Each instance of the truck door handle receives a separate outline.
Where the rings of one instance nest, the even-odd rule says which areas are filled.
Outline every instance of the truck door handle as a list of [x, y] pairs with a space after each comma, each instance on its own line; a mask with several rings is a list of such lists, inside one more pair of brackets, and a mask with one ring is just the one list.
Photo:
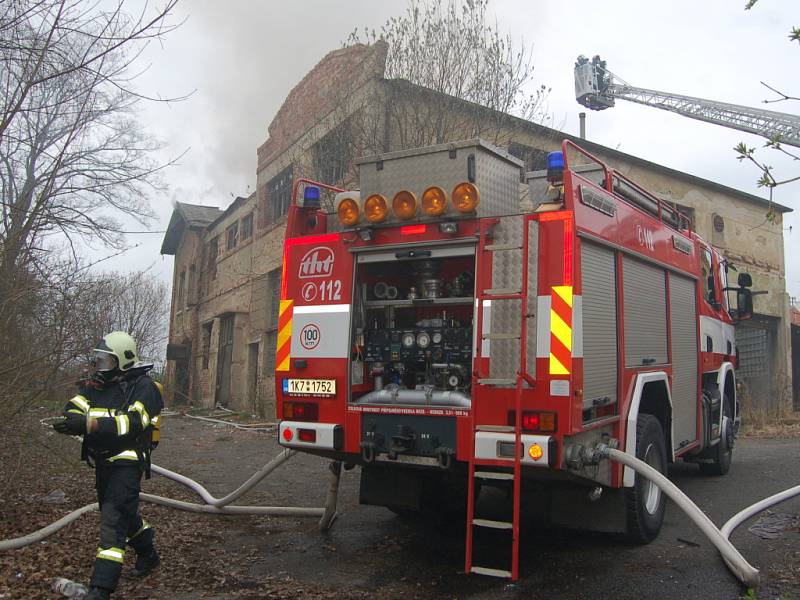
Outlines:
[[395, 257], [399, 259], [406, 258], [429, 257], [431, 256], [431, 250], [407, 250], [409, 251], [397, 252], [395, 253]]
[[656, 361], [656, 359], [652, 357], [646, 357], [642, 359], [642, 364], [645, 365], [654, 364]]

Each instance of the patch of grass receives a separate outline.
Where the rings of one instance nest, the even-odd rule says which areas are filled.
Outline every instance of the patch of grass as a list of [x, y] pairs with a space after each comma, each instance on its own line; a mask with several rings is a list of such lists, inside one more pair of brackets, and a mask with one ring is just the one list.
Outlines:
[[783, 438], [792, 437], [800, 437], [800, 413], [791, 411], [791, 397], [786, 389], [779, 391], [778, 397], [772, 406], [768, 408], [764, 407], [765, 402], [754, 399], [752, 391], [745, 385], [740, 382], [738, 392], [741, 414], [741, 434], [750, 437], [779, 437]]
[[741, 418], [741, 434], [750, 437], [774, 437], [787, 438], [800, 437], [800, 415], [779, 409], [743, 408]]

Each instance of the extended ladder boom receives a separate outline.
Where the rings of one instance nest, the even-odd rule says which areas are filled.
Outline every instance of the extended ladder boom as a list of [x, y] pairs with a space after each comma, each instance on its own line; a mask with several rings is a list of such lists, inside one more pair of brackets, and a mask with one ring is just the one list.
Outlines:
[[605, 62], [596, 57], [591, 62], [580, 56], [575, 66], [575, 79], [576, 99], [583, 105], [593, 110], [601, 110], [614, 106], [615, 99], [621, 99], [665, 110], [695, 119], [751, 133], [771, 139], [778, 137], [782, 143], [800, 148], [800, 116], [693, 97], [635, 87], [620, 81], [613, 74], [605, 68]]

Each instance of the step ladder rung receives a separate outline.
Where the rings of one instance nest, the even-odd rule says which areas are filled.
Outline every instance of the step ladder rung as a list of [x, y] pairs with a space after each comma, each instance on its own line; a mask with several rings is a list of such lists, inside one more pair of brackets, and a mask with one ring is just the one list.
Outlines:
[[516, 340], [520, 339], [520, 335], [515, 333], [488, 333], [482, 335], [482, 339], [487, 340]]
[[513, 528], [513, 524], [511, 522], [491, 520], [487, 519], [473, 519], [473, 525], [476, 526], [497, 529], [505, 530], [509, 530]]
[[496, 472], [488, 471], [474, 471], [474, 477], [480, 479], [508, 480], [513, 480], [514, 477], [513, 473]]
[[[521, 455], [511, 457], [511, 463], [499, 463], [495, 460], [484, 460], [476, 458], [473, 453], [469, 460], [469, 469], [465, 550], [465, 570], [470, 573], [513, 580], [518, 579], [521, 482], [515, 476], [521, 467]], [[534, 303], [526, 309], [526, 299], [531, 294], [524, 282], [518, 279], [506, 282], [485, 279], [476, 283], [476, 299], [487, 305], [493, 301], [519, 301], [518, 313], [521, 319], [519, 329], [505, 327], [506, 332], [490, 331], [484, 332], [482, 322], [484, 311], [479, 311], [476, 328], [481, 333], [480, 340], [506, 340], [523, 347], [529, 319], [534, 317]], [[478, 528], [488, 528], [512, 533], [510, 537], [511, 551], [510, 564], [499, 563], [510, 570], [473, 565], [475, 537], [479, 532]], [[508, 488], [513, 495], [513, 515], [507, 520], [476, 518], [475, 492], [482, 483], [489, 485], [493, 480], [495, 485]], [[515, 411], [521, 411], [524, 389], [533, 387], [533, 380], [523, 369], [513, 377], [493, 377], [486, 373], [487, 377], [476, 376], [476, 384], [494, 388], [515, 390]], [[521, 433], [514, 425], [478, 425], [473, 414], [471, 424], [476, 440], [494, 434], [494, 438], [519, 439]], [[511, 251], [510, 255], [502, 255], [511, 258], [526, 256], [525, 243], [497, 243], [487, 238], [487, 231], [481, 226], [481, 250], [488, 252]], [[514, 285], [518, 287], [487, 287], [495, 284]], [[528, 232], [526, 224], [523, 229], [523, 239], [527, 240]], [[513, 470], [508, 467], [513, 464]]]
[[490, 288], [483, 290], [484, 296], [500, 296], [521, 295], [521, 290], [513, 288]]
[[488, 568], [476, 566], [472, 566], [470, 570], [471, 573], [501, 578], [511, 578], [513, 574], [509, 571], [498, 569]]
[[483, 379], [478, 379], [478, 383], [482, 385], [512, 385], [516, 383], [515, 379], [490, 378], [489, 378], [481, 378]]
[[485, 246], [484, 245], [484, 249], [488, 251], [501, 251], [522, 250], [522, 246], [513, 244], [489, 244]]

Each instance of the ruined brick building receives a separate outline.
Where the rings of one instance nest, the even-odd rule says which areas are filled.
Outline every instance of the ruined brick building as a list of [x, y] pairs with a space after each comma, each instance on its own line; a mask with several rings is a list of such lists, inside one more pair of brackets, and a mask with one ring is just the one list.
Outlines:
[[[331, 52], [292, 90], [268, 127], [268, 139], [257, 149], [256, 192], [247, 198], [237, 198], [226, 210], [180, 203], [174, 208], [161, 253], [175, 256], [167, 374], [174, 398], [189, 398], [194, 405], [212, 406], [216, 403], [270, 417], [274, 415], [273, 375], [284, 228], [294, 180], [303, 176], [348, 188], [356, 179], [352, 161], [359, 156], [481, 136], [523, 160], [528, 170], [542, 169], [547, 152], [557, 149], [567, 134], [428, 90], [402, 80], [384, 79], [386, 45], [352, 46]], [[679, 206], [690, 217], [696, 230], [726, 254], [740, 269], [752, 273], [755, 289], [770, 292], [756, 299], [757, 317], [736, 333], [743, 353], [740, 374], [754, 387], [771, 390], [764, 398], [776, 403], [790, 381], [790, 335], [783, 252], [782, 213], [790, 209], [774, 204], [775, 222], [764, 222], [768, 206], [764, 199], [583, 140], [576, 140], [589, 150], [648, 189]]]

